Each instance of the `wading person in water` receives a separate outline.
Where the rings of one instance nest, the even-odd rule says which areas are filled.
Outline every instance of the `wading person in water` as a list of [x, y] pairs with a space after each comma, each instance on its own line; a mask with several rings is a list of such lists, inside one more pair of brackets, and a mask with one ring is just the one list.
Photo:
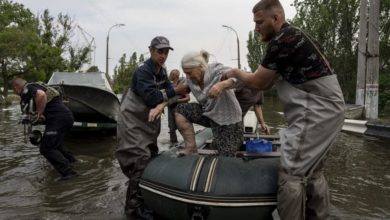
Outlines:
[[125, 213], [128, 218], [133, 219], [153, 219], [153, 214], [151, 210], [144, 206], [143, 199], [138, 185], [143, 172], [150, 159], [158, 154], [157, 138], [160, 132], [161, 119], [160, 117], [170, 98], [180, 94], [185, 94], [188, 90], [179, 91], [182, 87], [178, 86], [174, 89], [167, 76], [166, 70], [163, 66], [169, 54], [169, 50], [173, 50], [166, 37], [158, 36], [152, 39], [149, 49], [151, 56], [142, 66], [138, 67], [133, 76], [131, 86], [124, 95], [117, 124], [117, 130], [118, 146], [115, 154], [123, 172], [129, 179], [125, 205]]
[[[238, 149], [242, 146], [243, 140], [243, 133], [241, 109], [232, 89], [223, 90], [213, 86], [220, 82], [222, 76], [227, 73], [230, 69], [219, 63], [208, 64], [209, 53], [205, 51], [187, 53], [182, 59], [181, 63], [183, 70], [187, 77], [187, 83], [193, 95], [197, 99], [198, 103], [185, 103], [177, 106], [175, 116], [177, 127], [184, 139], [185, 147], [179, 154], [187, 155], [197, 153], [193, 123], [212, 128], [213, 138], [213, 145], [217, 147], [220, 155], [233, 157]], [[227, 81], [236, 81], [233, 78]]]
[[281, 165], [279, 174], [278, 211], [282, 220], [321, 219], [327, 219], [329, 215], [329, 197], [328, 186], [322, 171], [324, 159], [333, 143], [343, 124], [344, 118], [344, 105], [343, 96], [336, 75], [321, 51], [319, 45], [304, 32], [286, 23], [282, 6], [278, 0], [261, 0], [253, 7], [253, 17], [255, 24], [255, 31], [259, 33], [262, 41], [268, 43], [266, 53], [260, 65], [254, 74], [248, 74], [238, 69], [234, 69], [228, 73], [226, 77], [235, 77], [242, 81], [249, 87], [260, 89], [266, 89], [272, 86], [277, 76], [281, 76], [282, 80], [276, 82], [279, 98], [283, 106], [288, 127], [280, 133], [281, 143]]
[[77, 176], [80, 174], [73, 170], [70, 164], [77, 161], [73, 154], [66, 149], [63, 145], [65, 134], [73, 125], [73, 117], [72, 113], [62, 102], [58, 92], [54, 89], [44, 84], [32, 83], [27, 83], [27, 81], [21, 78], [17, 78], [12, 81], [12, 85], [15, 93], [21, 97], [21, 106], [30, 105], [30, 100], [33, 100], [34, 110], [35, 108], [35, 118], [41, 123], [45, 124], [45, 129], [42, 140], [40, 144], [40, 152], [61, 175], [60, 180], [66, 180]]

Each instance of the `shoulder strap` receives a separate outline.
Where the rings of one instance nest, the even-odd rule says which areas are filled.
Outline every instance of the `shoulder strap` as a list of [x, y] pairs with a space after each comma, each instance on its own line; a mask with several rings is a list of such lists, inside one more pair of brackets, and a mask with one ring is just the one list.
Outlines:
[[330, 63], [329, 62], [323, 54], [319, 49], [317, 46], [312, 40], [305, 32], [298, 28], [297, 29], [301, 31], [304, 36], [309, 40], [316, 50], [320, 55], [324, 61], [328, 68], [331, 72], [333, 75], [334, 71], [330, 66]]
[[47, 98], [47, 103], [48, 103], [54, 98], [58, 96], [60, 96], [60, 92], [56, 89], [42, 82], [39, 81], [35, 83], [41, 86], [45, 89], [45, 91]]

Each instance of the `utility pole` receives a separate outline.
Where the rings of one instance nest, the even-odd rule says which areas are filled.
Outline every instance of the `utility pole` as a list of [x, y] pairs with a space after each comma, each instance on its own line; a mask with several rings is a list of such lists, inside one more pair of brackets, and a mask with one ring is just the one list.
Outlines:
[[238, 69], [241, 69], [240, 58], [240, 51], [239, 38], [236, 30], [231, 27], [226, 25], [222, 25], [222, 27], [228, 28], [228, 29], [233, 31], [236, 35], [237, 41], [237, 57], [238, 65]]
[[357, 105], [364, 106], [365, 104], [365, 89], [366, 69], [366, 65], [367, 43], [367, 15], [368, 10], [367, 5], [367, 0], [360, 0], [360, 25], [358, 44], [358, 57], [357, 76], [356, 93], [356, 97], [355, 104]]
[[369, 9], [368, 34], [367, 57], [367, 64], [366, 85], [365, 104], [366, 118], [371, 119], [378, 119], [378, 106], [379, 88], [378, 84], [379, 80], [379, 27], [380, 5], [380, 0], [370, 0]]
[[111, 30], [115, 27], [120, 27], [125, 25], [123, 24], [116, 24], [112, 26], [111, 26], [108, 31], [106, 41], [106, 75], [107, 79], [111, 79], [109, 77], [109, 35]]

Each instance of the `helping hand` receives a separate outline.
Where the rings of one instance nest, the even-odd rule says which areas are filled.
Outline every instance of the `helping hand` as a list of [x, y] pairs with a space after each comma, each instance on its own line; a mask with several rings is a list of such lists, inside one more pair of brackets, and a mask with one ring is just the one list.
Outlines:
[[31, 124], [34, 125], [40, 124], [44, 123], [46, 119], [44, 115], [43, 114], [35, 113], [34, 113], [31, 118]]
[[163, 111], [163, 107], [162, 109], [158, 104], [155, 108], [151, 109], [149, 113], [148, 122], [153, 122], [160, 118], [161, 115]]
[[270, 128], [264, 123], [265, 124], [260, 124], [262, 131], [266, 132], [265, 133], [265, 134], [270, 135], [271, 133]]
[[174, 90], [175, 90], [176, 95], [184, 95], [190, 92], [189, 89], [188, 85], [187, 85], [183, 83], [179, 83], [179, 84], [175, 86]]
[[224, 74], [222, 75], [221, 80], [221, 81], [226, 80], [233, 77], [236, 77], [235, 74], [236, 69], [234, 68], [231, 69]]

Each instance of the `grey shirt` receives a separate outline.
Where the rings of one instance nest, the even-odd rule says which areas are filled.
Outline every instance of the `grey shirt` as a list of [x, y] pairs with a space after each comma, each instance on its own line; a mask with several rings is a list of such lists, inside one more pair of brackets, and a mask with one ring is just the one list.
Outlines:
[[218, 97], [214, 98], [208, 97], [208, 93], [212, 86], [221, 81], [221, 77], [231, 68], [226, 67], [219, 63], [208, 64], [208, 67], [204, 75], [204, 87], [202, 90], [199, 85], [195, 84], [190, 80], [188, 78], [187, 83], [191, 90], [194, 96], [202, 107], [203, 111], [203, 115], [209, 118], [215, 122], [220, 125], [228, 125], [237, 123], [242, 121], [242, 114], [240, 106], [234, 93], [233, 89], [224, 90]]

